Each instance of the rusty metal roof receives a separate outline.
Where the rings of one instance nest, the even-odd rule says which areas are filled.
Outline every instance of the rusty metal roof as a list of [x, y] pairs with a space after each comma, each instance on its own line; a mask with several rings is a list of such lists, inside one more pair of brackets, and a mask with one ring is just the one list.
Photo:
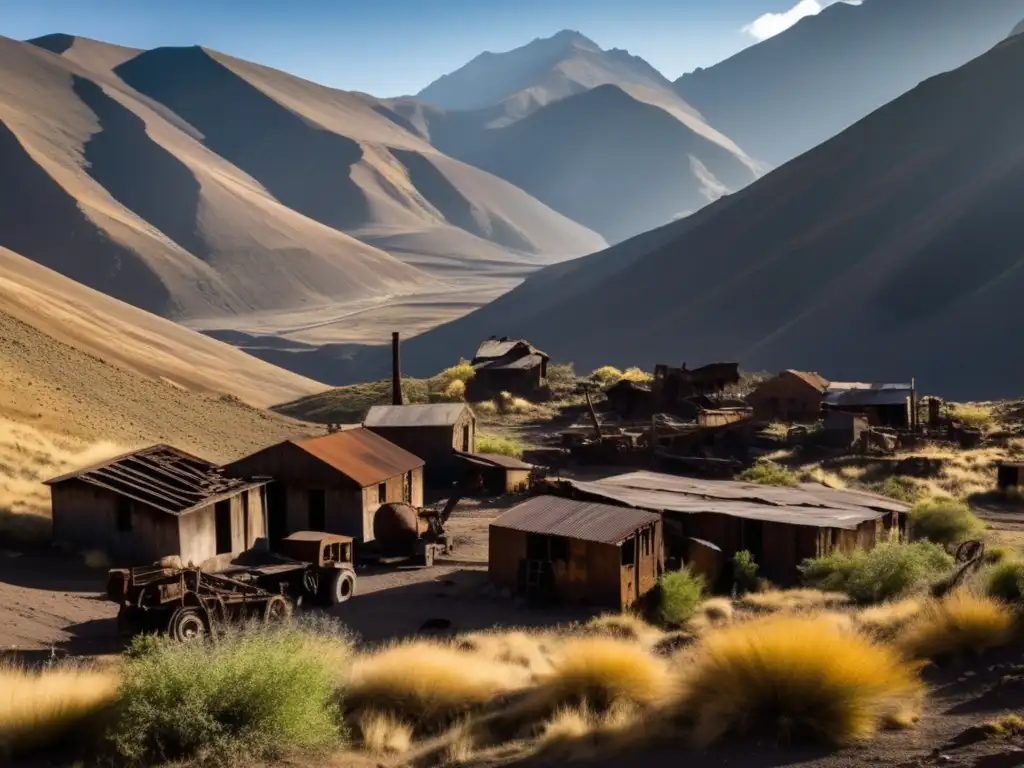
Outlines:
[[250, 481], [223, 477], [213, 463], [168, 445], [159, 444], [150, 447], [119, 455], [81, 469], [48, 480], [45, 484], [53, 485], [70, 480], [85, 482], [174, 515], [184, 515], [245, 490], [263, 485], [266, 481]]
[[824, 393], [829, 386], [829, 382], [817, 373], [811, 372], [800, 371], [792, 369], [788, 369], [785, 373], [800, 379], [819, 392]]
[[389, 405], [375, 405], [370, 408], [364, 420], [363, 425], [370, 428], [407, 427], [429, 427], [454, 426], [469, 407], [463, 403], [437, 403], [435, 404]]
[[660, 515], [642, 510], [596, 503], [572, 500], [553, 496], [536, 496], [511, 509], [492, 522], [490, 526], [532, 533], [550, 535], [609, 544], [618, 544], [631, 536], [638, 530], [659, 521]]
[[474, 463], [479, 464], [507, 469], [520, 470], [530, 470], [534, 466], [513, 457], [498, 454], [488, 453], [472, 453], [460, 451], [455, 451], [456, 456]]
[[294, 442], [298, 447], [350, 478], [362, 487], [368, 487], [423, 466], [425, 461], [366, 428], [359, 428]]
[[640, 471], [605, 478], [590, 482], [571, 480], [562, 481], [587, 494], [640, 509], [689, 513], [713, 513], [748, 519], [816, 527], [855, 529], [863, 522], [880, 518], [889, 512], [907, 512], [908, 506], [887, 498], [866, 492], [833, 489], [810, 483], [794, 487], [774, 487], [743, 482], [706, 480]]

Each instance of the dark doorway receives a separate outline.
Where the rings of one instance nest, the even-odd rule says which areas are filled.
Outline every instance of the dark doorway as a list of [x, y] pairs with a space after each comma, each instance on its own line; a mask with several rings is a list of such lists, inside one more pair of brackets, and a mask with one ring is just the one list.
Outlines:
[[325, 512], [325, 491], [322, 489], [311, 489], [308, 493], [309, 530], [316, 531], [324, 531], [326, 525]]
[[285, 486], [277, 482], [268, 484], [266, 493], [267, 507], [267, 537], [272, 547], [276, 549], [281, 540], [285, 537], [287, 528], [287, 492]]
[[750, 553], [756, 562], [761, 563], [763, 558], [763, 547], [764, 525], [763, 521], [743, 520], [741, 530], [742, 548]]
[[462, 452], [470, 452], [470, 425], [467, 424], [462, 426]]
[[249, 491], [243, 491], [241, 494], [242, 516], [242, 524], [243, 550], [248, 550], [250, 539], [249, 512]]
[[215, 503], [215, 522], [216, 554], [221, 554], [230, 553], [232, 550], [232, 540], [231, 507], [230, 500], [224, 500]]

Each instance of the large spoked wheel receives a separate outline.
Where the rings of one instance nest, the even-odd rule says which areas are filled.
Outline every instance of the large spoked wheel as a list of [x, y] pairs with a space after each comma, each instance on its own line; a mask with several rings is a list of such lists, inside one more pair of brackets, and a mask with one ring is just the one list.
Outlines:
[[193, 607], [177, 608], [172, 615], [168, 628], [168, 633], [177, 641], [187, 643], [201, 641], [207, 633], [207, 625], [199, 609]]
[[338, 570], [331, 574], [328, 581], [327, 602], [331, 605], [337, 605], [348, 601], [355, 594], [355, 576], [351, 571], [345, 570]]
[[268, 600], [264, 609], [263, 616], [265, 622], [269, 624], [276, 624], [283, 623], [291, 617], [292, 613], [292, 606], [283, 596], [275, 595]]

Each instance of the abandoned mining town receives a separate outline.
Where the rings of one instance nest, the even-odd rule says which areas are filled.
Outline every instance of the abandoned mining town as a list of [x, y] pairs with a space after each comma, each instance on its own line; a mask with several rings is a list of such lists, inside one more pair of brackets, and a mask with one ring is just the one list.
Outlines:
[[[30, 665], [73, 657], [113, 659], [138, 636], [156, 635], [173, 644], [213, 644], [233, 627], [269, 634], [290, 622], [328, 616], [368, 659], [400, 640], [430, 669], [432, 651], [492, 653], [500, 664], [535, 675], [557, 663], [547, 656], [554, 638], [585, 655], [595, 639], [631, 647], [640, 680], [608, 684], [654, 686], [649, 692], [619, 692], [642, 709], [661, 688], [643, 664], [677, 661], [707, 631], [774, 615], [793, 618], [778, 631], [814, 634], [790, 640], [830, 647], [830, 632], [856, 627], [892, 640], [969, 585], [997, 581], [988, 594], [1024, 590], [1024, 573], [1015, 554], [1024, 518], [1016, 493], [1024, 463], [1016, 462], [1021, 407], [959, 406], [920, 392], [916, 382], [834, 382], [813, 371], [746, 375], [732, 362], [697, 367], [658, 365], [653, 372], [602, 370], [580, 377], [525, 340], [491, 338], [422, 393], [401, 376], [400, 338], [394, 333], [391, 381], [331, 391], [332, 403], [305, 438], [287, 439], [218, 465], [170, 444], [149, 445], [47, 479], [52, 508], [52, 541], [43, 546], [5, 549], [0, 565], [3, 648], [10, 661]], [[403, 764], [412, 753], [420, 765], [458, 762], [442, 755], [418, 731], [357, 721], [357, 748], [342, 764]], [[1017, 679], [1014, 665], [1002, 662], [976, 679]], [[511, 755], [479, 736], [492, 765]], [[971, 653], [987, 646], [984, 629], [967, 632]], [[614, 733], [611, 721], [590, 722], [580, 733]], [[506, 681], [486, 689], [485, 700], [516, 687]], [[910, 756], [917, 741], [880, 747]], [[352, 424], [333, 416], [360, 411]], [[981, 604], [1001, 616], [1000, 602]]]

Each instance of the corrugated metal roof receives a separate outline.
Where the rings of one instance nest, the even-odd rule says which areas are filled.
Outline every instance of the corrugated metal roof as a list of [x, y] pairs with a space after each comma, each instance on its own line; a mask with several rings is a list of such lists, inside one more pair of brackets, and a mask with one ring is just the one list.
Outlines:
[[258, 487], [264, 483], [224, 477], [213, 463], [168, 445], [161, 444], [112, 457], [96, 464], [47, 480], [47, 486], [70, 480], [82, 481], [140, 502], [170, 514], [183, 515], [250, 488]]
[[424, 465], [424, 460], [401, 448], [366, 428], [358, 428], [300, 441], [293, 441], [298, 447], [337, 470], [363, 487], [374, 485]]
[[824, 400], [825, 404], [835, 406], [859, 406], [900, 405], [905, 404], [912, 391], [912, 386], [899, 384], [858, 385], [842, 389], [833, 384], [827, 392]]
[[838, 490], [815, 484], [805, 484], [795, 487], [774, 487], [734, 481], [713, 481], [642, 471], [610, 477], [590, 482], [571, 480], [563, 481], [586, 493], [641, 509], [690, 513], [714, 513], [749, 519], [820, 527], [853, 529], [868, 520], [878, 519], [890, 512], [907, 512], [908, 506], [884, 497], [858, 491]]
[[475, 463], [501, 467], [507, 469], [519, 469], [528, 470], [533, 468], [533, 465], [524, 462], [518, 459], [500, 454], [482, 453], [470, 453], [456, 450], [455, 454], [461, 458], [468, 460]]
[[793, 369], [790, 369], [785, 372], [800, 379], [818, 391], [824, 393], [829, 386], [829, 382], [818, 374], [813, 372], [798, 371]]
[[543, 361], [543, 357], [538, 354], [528, 354], [521, 357], [508, 356], [476, 365], [477, 369], [498, 370], [529, 370], [540, 366]]
[[544, 357], [548, 357], [545, 353], [535, 347], [527, 341], [522, 339], [496, 339], [492, 338], [481, 342], [473, 358], [474, 362], [497, 359], [509, 354], [518, 346], [523, 345], [530, 354], [538, 354]]
[[464, 403], [439, 403], [437, 404], [391, 405], [375, 405], [370, 408], [363, 422], [364, 427], [428, 427], [451, 426], [455, 424], [468, 408]]
[[641, 510], [573, 500], [552, 496], [536, 496], [509, 510], [490, 524], [495, 527], [617, 545], [632, 535], [639, 529], [657, 522], [661, 517], [657, 514]]

